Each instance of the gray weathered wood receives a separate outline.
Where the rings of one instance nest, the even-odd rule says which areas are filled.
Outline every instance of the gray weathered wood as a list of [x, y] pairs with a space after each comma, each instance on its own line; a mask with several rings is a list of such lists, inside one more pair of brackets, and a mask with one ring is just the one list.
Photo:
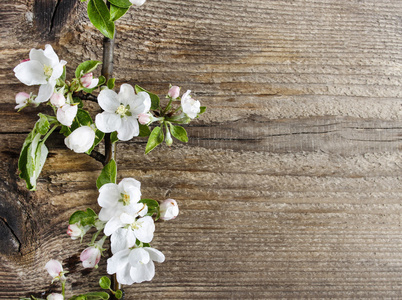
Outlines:
[[[169, 196], [177, 200], [181, 209], [179, 217], [173, 221], [157, 224], [153, 246], [166, 254], [166, 262], [156, 265], [156, 275], [153, 281], [125, 288], [127, 299], [192, 299], [353, 298], [401, 298], [402, 251], [401, 206], [402, 186], [400, 181], [402, 161], [401, 17], [402, 5], [400, 1], [337, 1], [321, 0], [271, 1], [228, 1], [150, 0], [117, 23], [115, 74], [118, 84], [129, 82], [163, 95], [171, 83], [193, 91], [195, 97], [208, 107], [206, 114], [188, 127], [189, 143], [159, 148], [144, 156], [145, 140], [141, 138], [117, 145], [119, 179], [131, 176], [141, 181], [143, 197], [162, 200]], [[12, 75], [12, 68], [28, 55], [29, 49], [51, 43], [61, 58], [66, 59], [69, 73], [83, 60], [102, 58], [102, 37], [87, 20], [84, 4], [73, 1], [4, 0], [1, 10], [0, 71], [0, 198], [0, 299], [9, 299], [61, 290], [58, 285], [50, 285], [50, 278], [42, 268], [50, 258], [61, 259], [68, 272], [68, 294], [99, 290], [96, 282], [105, 272], [105, 258], [97, 270], [83, 270], [78, 255], [85, 245], [71, 240], [65, 233], [69, 215], [77, 209], [91, 207], [97, 210], [95, 181], [101, 169], [101, 164], [84, 155], [75, 154], [64, 147], [62, 138], [56, 135], [49, 143], [50, 153], [35, 193], [27, 192], [17, 173], [17, 163], [20, 147], [42, 108], [29, 108], [19, 113], [14, 111], [14, 95], [20, 91], [36, 91], [36, 87], [26, 88]], [[95, 115], [97, 108], [92, 104], [91, 110]]]

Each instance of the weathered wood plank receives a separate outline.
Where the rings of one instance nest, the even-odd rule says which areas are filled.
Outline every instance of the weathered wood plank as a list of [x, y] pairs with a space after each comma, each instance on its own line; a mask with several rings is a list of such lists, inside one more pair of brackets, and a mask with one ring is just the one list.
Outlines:
[[[170, 197], [177, 199], [182, 210], [175, 221], [158, 224], [153, 245], [165, 253], [167, 261], [157, 265], [154, 281], [126, 288], [127, 298], [199, 299], [346, 298], [400, 298], [402, 294], [401, 175], [402, 157], [401, 20], [402, 6], [399, 1], [360, 1], [338, 2], [323, 0], [272, 1], [218, 1], [150, 0], [145, 5], [118, 22], [117, 29], [115, 72], [119, 84], [126, 82], [140, 85], [160, 94], [166, 93], [170, 82], [191, 90], [208, 108], [206, 115], [188, 127], [190, 143], [158, 148], [144, 157], [144, 139], [117, 144], [119, 179], [131, 176], [141, 181], [143, 196], [161, 200]], [[102, 38], [88, 22], [83, 5], [73, 1], [6, 1], [1, 10], [0, 73], [0, 196], [0, 299], [9, 299], [61, 290], [57, 285], [52, 285], [43, 267], [49, 258], [60, 259], [69, 271], [67, 289], [77, 293], [88, 290], [97, 291], [96, 280], [105, 273], [105, 259], [98, 270], [82, 270], [78, 256], [85, 245], [70, 240], [65, 234], [68, 216], [78, 208], [92, 207], [97, 211], [95, 180], [102, 166], [87, 156], [75, 154], [64, 148], [62, 138], [56, 137], [48, 143], [50, 154], [39, 181], [37, 193], [28, 193], [18, 178], [16, 166], [20, 147], [42, 108], [29, 108], [19, 113], [14, 111], [14, 94], [22, 90], [35, 91], [37, 87], [25, 88], [12, 75], [12, 69], [34, 47], [40, 47], [51, 41], [59, 56], [68, 61], [68, 72], [73, 71], [78, 62], [88, 59], [100, 59]], [[59, 18], [40, 16], [53, 11], [58, 4], [69, 8]], [[59, 25], [52, 33], [50, 27], [53, 19]]]

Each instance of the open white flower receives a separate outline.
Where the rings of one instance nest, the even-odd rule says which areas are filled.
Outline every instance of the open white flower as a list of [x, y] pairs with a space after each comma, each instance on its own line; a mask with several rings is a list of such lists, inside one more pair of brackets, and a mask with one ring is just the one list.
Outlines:
[[57, 55], [54, 51], [51, 45], [46, 45], [45, 50], [39, 49], [31, 49], [28, 60], [22, 62], [14, 68], [15, 76], [23, 83], [29, 86], [34, 85], [40, 85], [39, 92], [35, 102], [39, 103], [47, 101], [52, 96], [57, 79], [63, 74], [63, 67], [67, 62], [63, 60], [60, 61]]
[[[99, 214], [99, 219], [104, 222], [109, 222], [112, 218], [120, 218], [121, 213], [125, 213], [131, 215], [135, 215], [144, 209], [144, 204], [138, 202], [141, 198], [141, 190], [140, 192], [141, 183], [133, 178], [124, 178], [119, 184], [109, 183], [103, 185], [99, 190], [98, 203], [102, 208]], [[110, 235], [108, 223], [105, 226], [105, 235], [107, 231]], [[111, 221], [115, 223], [115, 220]]]
[[183, 112], [190, 118], [193, 119], [197, 116], [200, 111], [200, 102], [197, 100], [195, 100], [190, 96], [191, 90], [187, 90], [186, 93], [184, 93], [181, 99], [181, 104]]
[[140, 92], [136, 95], [132, 86], [128, 84], [123, 84], [120, 88], [119, 94], [109, 89], [102, 90], [98, 96], [98, 102], [100, 106], [104, 111], [96, 116], [95, 122], [98, 129], [106, 133], [117, 131], [118, 135], [117, 134], [118, 140], [127, 141], [134, 137], [139, 135], [139, 131], [138, 116], [143, 113], [147, 113], [149, 111], [151, 104], [150, 96], [145, 92]]
[[154, 261], [161, 263], [166, 259], [163, 253], [156, 249], [149, 247], [142, 247], [144, 248], [125, 249], [116, 253], [110, 258], [107, 261], [107, 270], [108, 274], [116, 274], [117, 281], [122, 284], [130, 285], [134, 283], [139, 283], [152, 280], [155, 274], [155, 270]]
[[24, 107], [28, 105], [30, 97], [30, 94], [23, 92], [18, 92], [15, 97], [16, 103], [15, 109], [19, 109]]
[[154, 222], [151, 216], [147, 216], [136, 219], [129, 215], [123, 213], [120, 218], [116, 218], [108, 230], [112, 231], [111, 238], [111, 249], [113, 254], [124, 249], [134, 246], [137, 238], [140, 242], [147, 243], [152, 241], [155, 228]]

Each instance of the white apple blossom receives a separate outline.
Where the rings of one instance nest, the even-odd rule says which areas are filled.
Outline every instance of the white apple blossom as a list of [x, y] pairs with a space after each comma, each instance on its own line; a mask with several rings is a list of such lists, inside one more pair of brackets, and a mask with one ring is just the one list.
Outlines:
[[15, 95], [16, 104], [15, 109], [19, 109], [24, 107], [28, 105], [30, 97], [30, 95], [24, 92], [20, 92]]
[[52, 282], [56, 280], [65, 281], [66, 279], [64, 275], [65, 273], [63, 270], [61, 263], [58, 261], [53, 259], [51, 260], [50, 260], [46, 263], [45, 268], [53, 279], [53, 281]]
[[93, 129], [91, 127], [87, 126], [82, 126], [73, 131], [70, 135], [66, 137], [64, 141], [66, 146], [71, 150], [72, 150], [77, 153], [83, 153], [89, 150], [92, 146], [94, 142], [95, 138], [95, 133]]
[[[140, 213], [144, 208], [144, 204], [138, 202], [141, 198], [141, 190], [140, 192], [141, 183], [133, 178], [125, 178], [118, 183], [120, 184], [108, 183], [103, 185], [99, 190], [98, 203], [102, 208], [99, 213], [99, 218], [102, 222], [109, 222], [113, 218], [120, 218], [121, 213], [126, 213], [130, 215], [134, 215]], [[105, 228], [105, 235], [107, 231], [110, 236], [109, 229], [110, 224], [106, 223]]]
[[[111, 234], [111, 249], [113, 254], [121, 250], [134, 246], [137, 238], [140, 242], [147, 243], [152, 241], [155, 228], [154, 222], [152, 217], [148, 216], [142, 217], [137, 219], [127, 214], [123, 213], [120, 218], [115, 218], [108, 229]], [[105, 232], [106, 236], [108, 234]]]
[[22, 62], [14, 68], [15, 76], [23, 83], [29, 86], [34, 85], [40, 85], [39, 92], [35, 102], [39, 103], [47, 101], [51, 96], [53, 94], [57, 79], [62, 75], [64, 66], [67, 62], [63, 60], [60, 61], [57, 55], [54, 51], [51, 45], [46, 45], [45, 50], [39, 49], [31, 49], [29, 56], [29, 59]]
[[57, 111], [57, 119], [61, 124], [69, 127], [71, 126], [78, 111], [78, 105], [76, 105], [64, 104], [64, 105], [58, 108]]
[[155, 270], [154, 261], [161, 263], [166, 259], [163, 253], [156, 249], [149, 247], [142, 247], [144, 248], [125, 249], [116, 253], [110, 258], [107, 261], [107, 270], [108, 274], [116, 274], [116, 278], [119, 283], [130, 285], [134, 283], [139, 283], [152, 280], [155, 274]]
[[130, 0], [130, 1], [133, 5], [138, 6], [138, 7], [143, 5], [146, 1], [147, 0]]
[[138, 116], [143, 113], [147, 113], [149, 111], [151, 104], [150, 96], [145, 92], [140, 92], [136, 95], [132, 86], [128, 84], [123, 84], [120, 88], [119, 94], [111, 90], [107, 89], [102, 90], [98, 96], [98, 102], [100, 106], [104, 111], [96, 116], [95, 122], [98, 129], [106, 133], [117, 131], [118, 140], [127, 141], [136, 136], [138, 136], [139, 132]]
[[62, 294], [56, 293], [52, 293], [48, 295], [46, 299], [47, 300], [64, 300], [64, 298]]
[[167, 199], [161, 203], [160, 206], [160, 218], [163, 220], [167, 221], [176, 218], [179, 213], [179, 208], [176, 201], [173, 199]]
[[101, 258], [101, 251], [102, 249], [99, 245], [95, 243], [95, 245], [87, 248], [83, 250], [80, 256], [80, 259], [84, 268], [92, 268], [97, 267], [98, 264]]
[[86, 88], [89, 89], [91, 89], [97, 86], [99, 82], [99, 79], [97, 78], [94, 79], [93, 77], [93, 73], [91, 71], [90, 73], [84, 74], [80, 79], [81, 84]]
[[189, 90], [184, 93], [181, 99], [181, 106], [183, 111], [189, 118], [193, 119], [197, 116], [200, 111], [200, 102], [197, 100], [195, 100], [190, 96], [191, 90]]

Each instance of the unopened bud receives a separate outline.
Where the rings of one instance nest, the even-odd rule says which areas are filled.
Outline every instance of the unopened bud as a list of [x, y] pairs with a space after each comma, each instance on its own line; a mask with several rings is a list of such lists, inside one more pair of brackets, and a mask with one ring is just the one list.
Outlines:
[[91, 72], [84, 75], [80, 78], [80, 81], [83, 87], [90, 89], [91, 89], [97, 86], [99, 81], [99, 78], [93, 79], [93, 73]]
[[163, 220], [167, 221], [176, 218], [179, 213], [179, 209], [176, 200], [172, 199], [167, 199], [160, 204], [160, 218]]
[[175, 99], [179, 97], [180, 93], [180, 87], [176, 86], [172, 86], [169, 90], [168, 92], [168, 96], [172, 98], [173, 99]]

